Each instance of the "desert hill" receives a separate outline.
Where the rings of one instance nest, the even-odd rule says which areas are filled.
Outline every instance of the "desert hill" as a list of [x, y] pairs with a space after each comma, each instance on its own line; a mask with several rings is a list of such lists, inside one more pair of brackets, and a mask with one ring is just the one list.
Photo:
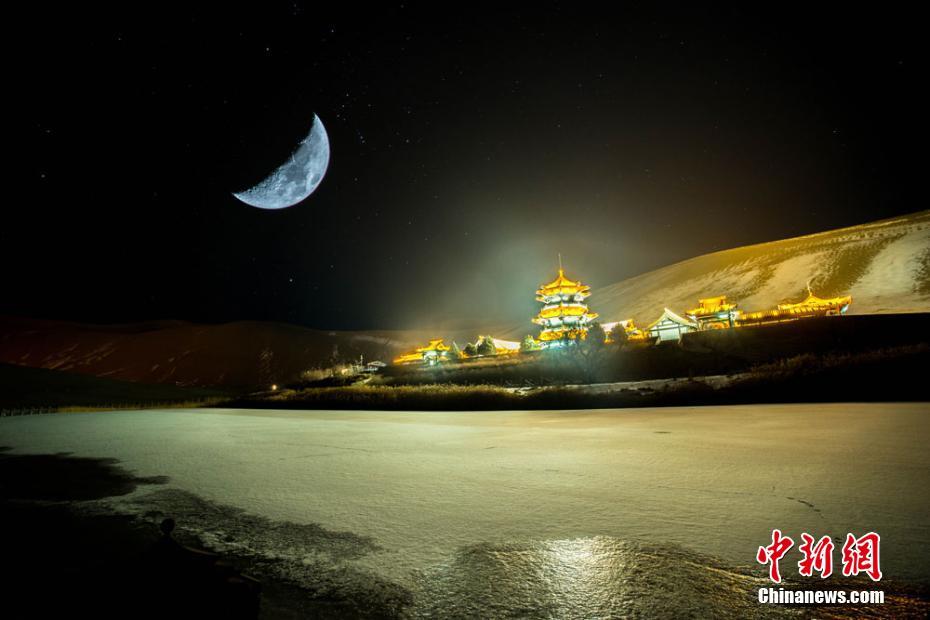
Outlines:
[[605, 322], [631, 318], [639, 325], [649, 324], [660, 315], [665, 306], [679, 313], [696, 306], [698, 298], [725, 295], [743, 310], [759, 310], [773, 307], [780, 302], [802, 300], [808, 283], [819, 297], [852, 295], [851, 314], [930, 312], [930, 210], [909, 215], [816, 234], [725, 250], [696, 257], [594, 290], [589, 302]]
[[[275, 323], [243, 321], [216, 325], [195, 324], [182, 321], [163, 321], [111, 326], [0, 317], [0, 363], [74, 372], [132, 382], [249, 390], [296, 380], [306, 370], [330, 365], [334, 357], [342, 361], [359, 358], [389, 361], [394, 355], [439, 337], [465, 344], [481, 333], [516, 340], [538, 329], [527, 320], [503, 326], [458, 325], [449, 323], [431, 330], [332, 332]], [[682, 313], [704, 296], [726, 295], [744, 310], [768, 309], [780, 302], [803, 299], [808, 281], [819, 296], [853, 295], [851, 314], [930, 312], [930, 210], [902, 217], [800, 237], [732, 249], [700, 256], [592, 291], [590, 304], [604, 322], [632, 318], [641, 326], [656, 320], [665, 306]]]
[[304, 371], [328, 363], [335, 356], [339, 359], [389, 360], [396, 352], [413, 344], [403, 332], [335, 332], [314, 330], [283, 324], [260, 322], [238, 322], [210, 325], [171, 321], [126, 325], [90, 325], [66, 322], [11, 318], [1, 318], [0, 323], [0, 362], [87, 374], [121, 380], [182, 386], [224, 386], [232, 388], [252, 388], [293, 381]]
[[219, 398], [228, 398], [231, 394], [214, 388], [192, 387], [182, 387], [172, 384], [154, 384], [124, 381], [78, 373], [0, 363], [0, 413], [16, 415], [21, 413], [50, 408], [87, 407], [102, 408], [131, 406], [165, 406], [169, 404], [191, 404]]

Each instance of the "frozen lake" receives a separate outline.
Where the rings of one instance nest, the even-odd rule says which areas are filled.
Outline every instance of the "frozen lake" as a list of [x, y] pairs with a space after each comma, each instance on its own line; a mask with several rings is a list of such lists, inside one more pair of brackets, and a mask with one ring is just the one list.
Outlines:
[[[840, 538], [873, 530], [882, 536], [881, 562], [886, 579], [930, 584], [930, 404], [876, 404], [779, 405], [547, 412], [374, 412], [186, 410], [50, 415], [0, 419], [0, 443], [18, 453], [70, 452], [77, 456], [113, 457], [139, 476], [169, 476], [170, 482], [106, 501], [116, 511], [169, 513], [218, 548], [280, 559], [283, 573], [297, 580], [323, 580], [316, 587], [351, 592], [370, 577], [411, 594], [413, 614], [432, 615], [455, 608], [460, 614], [561, 615], [625, 614], [648, 611], [642, 594], [659, 595], [656, 584], [643, 576], [652, 565], [681, 587], [682, 578], [741, 593], [766, 584], [754, 559], [757, 546], [769, 543], [773, 527], [799, 540], [801, 531]], [[783, 572], [796, 575], [796, 547], [783, 562]], [[730, 610], [735, 616], [758, 608], [737, 601]], [[307, 525], [290, 533], [279, 522]], [[681, 610], [701, 614], [701, 607]]]

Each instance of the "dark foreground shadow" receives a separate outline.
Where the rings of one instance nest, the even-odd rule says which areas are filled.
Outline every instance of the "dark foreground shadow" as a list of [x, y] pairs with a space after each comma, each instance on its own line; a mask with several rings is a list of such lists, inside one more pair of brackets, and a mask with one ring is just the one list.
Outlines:
[[0, 606], [0, 617], [11, 618], [81, 617], [104, 618], [254, 618], [258, 616], [260, 584], [235, 570], [215, 555], [186, 547], [172, 540], [169, 527], [165, 533], [139, 524], [131, 516], [77, 514], [69, 507], [75, 502], [128, 494], [141, 485], [164, 484], [166, 477], [139, 478], [121, 469], [113, 459], [78, 458], [67, 455], [15, 455], [0, 450], [0, 511], [2, 518], [4, 558], [0, 565], [4, 596]]
[[[122, 468], [117, 460], [74, 457], [66, 453], [51, 455], [17, 455], [0, 446], [0, 526], [5, 537], [0, 572], [0, 618], [284, 618], [396, 618], [411, 602], [409, 593], [399, 586], [344, 564], [380, 549], [369, 538], [308, 524], [273, 521], [172, 488], [156, 486], [169, 482], [166, 477], [138, 477]], [[92, 500], [126, 495], [146, 485], [154, 487], [122, 502], [130, 514], [115, 514]], [[167, 517], [177, 518], [179, 533], [159, 526]], [[200, 550], [206, 544], [220, 554]]]
[[132, 475], [119, 467], [117, 459], [104, 459], [75, 457], [66, 452], [53, 455], [20, 455], [10, 454], [7, 449], [0, 448], [0, 496], [4, 501], [13, 500], [81, 501], [129, 494], [141, 485], [165, 484], [169, 478], [162, 476], [145, 478]]

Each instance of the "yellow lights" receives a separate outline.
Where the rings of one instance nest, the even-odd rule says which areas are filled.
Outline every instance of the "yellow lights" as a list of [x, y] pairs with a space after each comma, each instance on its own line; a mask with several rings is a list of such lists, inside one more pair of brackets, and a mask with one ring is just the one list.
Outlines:
[[646, 336], [645, 332], [636, 327], [632, 319], [605, 323], [601, 324], [607, 336], [605, 343], [610, 344], [615, 342], [612, 335], [618, 326], [622, 327], [626, 335], [627, 341], [631, 341], [644, 340]]
[[713, 329], [722, 329], [734, 327], [739, 316], [740, 311], [736, 309], [738, 304], [728, 303], [725, 295], [698, 299], [699, 307], [687, 310], [686, 317], [697, 323], [698, 329], [702, 330]]
[[598, 317], [597, 313], [591, 312], [583, 301], [590, 295], [590, 287], [566, 277], [560, 261], [557, 277], [551, 282], [541, 285], [536, 292], [536, 298], [543, 306], [532, 322], [542, 327], [538, 340], [548, 346], [551, 343], [564, 340], [577, 340], [584, 339], [591, 322]]
[[408, 363], [413, 362], [418, 362], [423, 360], [422, 354], [416, 353], [406, 353], [394, 358], [393, 363], [398, 364]]
[[583, 338], [583, 333], [579, 330], [561, 329], [563, 330], [553, 330], [545, 329], [540, 334], [538, 340], [542, 342], [547, 342], [556, 341], [564, 339], [575, 340], [580, 337]]
[[590, 318], [597, 318], [597, 313], [589, 312], [587, 306], [583, 304], [560, 304], [553, 306], [546, 306], [540, 311], [535, 322], [537, 322], [541, 319], [546, 319], [563, 316], [579, 317], [586, 314]]
[[778, 304], [775, 309], [749, 312], [743, 312], [736, 309], [736, 304], [727, 303], [726, 296], [711, 297], [698, 300], [699, 307], [688, 311], [686, 315], [699, 322], [701, 330], [735, 327], [785, 321], [820, 316], [844, 315], [852, 301], [851, 296], [843, 296], [832, 298], [819, 298], [808, 289], [808, 297], [801, 302]]
[[490, 338], [494, 345], [497, 353], [497, 355], [502, 355], [519, 353], [521, 345], [520, 342], [510, 341], [494, 338], [490, 336], [486, 336], [486, 338]]
[[[416, 363], [434, 366], [480, 358], [513, 355], [525, 352], [558, 347], [585, 339], [598, 313], [590, 311], [584, 300], [590, 296], [590, 286], [567, 278], [560, 262], [557, 278], [538, 287], [536, 298], [542, 305], [532, 322], [542, 327], [536, 339], [529, 335], [520, 342], [502, 340], [485, 335], [461, 350], [454, 344], [448, 347], [441, 338], [432, 339], [425, 345], [393, 358], [394, 364], [409, 364]], [[638, 328], [631, 319], [601, 324], [606, 336], [605, 342], [634, 343], [681, 341], [683, 335], [692, 332], [734, 328], [822, 316], [840, 315], [845, 313], [852, 301], [850, 295], [824, 299], [816, 296], [808, 288], [808, 297], [801, 302], [778, 304], [775, 309], [755, 312], [742, 312], [725, 294], [698, 299], [698, 306], [680, 315], [666, 307], [658, 319], [645, 328]]]
[[[453, 347], [445, 345], [443, 339], [431, 339], [429, 344], [394, 358], [393, 363], [397, 364], [418, 363], [424, 363], [432, 366], [444, 361], [461, 360], [460, 354], [451, 353]], [[516, 354], [520, 352], [521, 346], [520, 342], [498, 339], [486, 334], [486, 336], [479, 336], [474, 346], [479, 347], [481, 343], [490, 342], [494, 347], [494, 353], [483, 352], [474, 357], [483, 357]]]
[[277, 391], [278, 389], [278, 385], [276, 384], [272, 384], [271, 387], [271, 391]]
[[451, 350], [451, 347], [443, 344], [443, 339], [432, 339], [427, 346], [418, 348], [416, 351], [422, 353], [433, 351], [439, 352]]
[[786, 321], [819, 316], [832, 316], [845, 314], [852, 300], [850, 296], [843, 296], [832, 298], [819, 298], [809, 291], [806, 299], [798, 303], [788, 303], [778, 304], [776, 309], [746, 313], [741, 314], [738, 319], [738, 325], [760, 324], [770, 322]]
[[545, 298], [552, 298], [556, 296], [575, 296], [580, 295], [582, 299], [589, 296], [590, 287], [581, 283], [580, 281], [573, 281], [565, 277], [563, 269], [560, 268], [556, 279], [549, 283], [541, 285], [536, 292], [538, 301], [549, 301]]
[[851, 296], [847, 296], [825, 299], [816, 297], [810, 290], [808, 296], [804, 301], [794, 304], [779, 304], [777, 307], [779, 311], [795, 314], [824, 310], [829, 311], [830, 309], [848, 307], [851, 303]]
[[736, 304], [726, 303], [727, 296], [719, 296], [715, 297], [711, 297], [698, 300], [699, 307], [694, 309], [688, 310], [686, 314], [693, 316], [702, 316], [728, 312], [736, 308]]
[[451, 347], [444, 344], [443, 338], [430, 340], [428, 345], [416, 349], [412, 352], [400, 355], [392, 361], [396, 364], [400, 364], [412, 362], [425, 362], [436, 361], [442, 357], [444, 353], [450, 351]]

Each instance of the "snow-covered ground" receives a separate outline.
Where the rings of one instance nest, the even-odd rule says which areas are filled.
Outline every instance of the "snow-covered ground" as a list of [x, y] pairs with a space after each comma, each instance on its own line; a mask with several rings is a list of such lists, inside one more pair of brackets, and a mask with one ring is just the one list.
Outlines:
[[[196, 527], [210, 541], [309, 565], [338, 564], [420, 593], [424, 613], [436, 613], [436, 600], [453, 605], [464, 580], [499, 580], [509, 602], [555, 600], [547, 613], [588, 615], [588, 605], [613, 588], [614, 578], [633, 582], [624, 562], [646, 557], [669, 573], [696, 564], [752, 567], [757, 547], [768, 543], [774, 527], [798, 540], [802, 532], [839, 538], [872, 530], [882, 535], [881, 563], [887, 579], [930, 583], [930, 404], [882, 404], [781, 405], [546, 412], [375, 412], [184, 410], [34, 416], [0, 419], [0, 444], [28, 453], [71, 452], [78, 456], [115, 457], [140, 476], [169, 476], [168, 487], [142, 487], [132, 495], [110, 501], [116, 509], [174, 512], [182, 526]], [[265, 530], [282, 521], [322, 528], [306, 538], [244, 533], [243, 515], [259, 517]], [[522, 571], [525, 584], [538, 583], [549, 571], [558, 576], [543, 594], [528, 586], [505, 585], [507, 572]], [[226, 514], [197, 507], [200, 500], [241, 510]], [[495, 607], [484, 599], [465, 609], [484, 614]], [[579, 578], [573, 599], [561, 595]], [[620, 613], [605, 602], [599, 613]], [[655, 548], [675, 549], [657, 556]], [[322, 543], [320, 532], [333, 535]]]

